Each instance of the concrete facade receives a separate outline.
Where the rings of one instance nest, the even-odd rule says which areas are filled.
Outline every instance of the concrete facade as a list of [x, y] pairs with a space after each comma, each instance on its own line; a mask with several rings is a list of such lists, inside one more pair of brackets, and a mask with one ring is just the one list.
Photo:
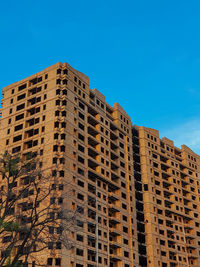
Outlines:
[[174, 146], [174, 142], [166, 138], [159, 139], [159, 132], [153, 129], [135, 126], [133, 130], [133, 144], [135, 168], [141, 176], [136, 177], [135, 187], [139, 196], [136, 195], [136, 208], [138, 203], [143, 203], [143, 210], [145, 229], [145, 239], [143, 239], [143, 253], [146, 257], [148, 267], [173, 267], [200, 266], [200, 251], [199, 247], [200, 243], [200, 210], [199, 206], [200, 196], [200, 157], [190, 149], [184, 145], [180, 149]]
[[53, 258], [52, 265], [56, 264], [56, 259], [61, 259], [59, 265], [75, 267], [112, 266], [122, 267], [138, 266], [137, 237], [134, 202], [134, 181], [133, 174], [131, 121], [129, 117], [119, 104], [115, 104], [113, 108], [105, 102], [105, 97], [96, 89], [90, 90], [88, 77], [77, 71], [67, 64], [58, 63], [21, 81], [8, 86], [3, 89], [2, 113], [0, 132], [1, 140], [0, 148], [1, 152], [7, 150], [13, 154], [20, 153], [24, 155], [31, 151], [36, 151], [40, 157], [44, 168], [54, 168], [65, 171], [64, 181], [69, 184], [63, 193], [58, 191], [58, 196], [69, 193], [63, 204], [72, 208], [83, 207], [83, 215], [85, 222], [76, 232], [72, 233], [70, 238], [76, 243], [75, 247], [71, 251], [57, 250], [47, 251], [39, 256], [44, 263]]
[[58, 191], [58, 196], [66, 195], [63, 205], [72, 209], [82, 207], [83, 224], [79, 226], [76, 232], [72, 232], [70, 238], [75, 244], [74, 248], [68, 251], [63, 248], [59, 249], [48, 250], [37, 256], [48, 267], [48, 259], [52, 259], [51, 266], [92, 267], [108, 266], [113, 267], [132, 267], [147, 266], [151, 267], [200, 266], [199, 245], [200, 236], [199, 223], [200, 157], [184, 145], [181, 149], [175, 148], [173, 142], [165, 138], [160, 139], [158, 131], [142, 127], [133, 126], [130, 118], [121, 106], [117, 103], [112, 107], [105, 101], [105, 97], [96, 89], [89, 89], [89, 78], [66, 63], [58, 63], [32, 76], [3, 88], [3, 95], [0, 125], [0, 134], [1, 138], [0, 149], [2, 153], [6, 150], [14, 154], [20, 153], [25, 156], [28, 152], [36, 151], [40, 158], [44, 168], [49, 168], [64, 171], [64, 177], [60, 177], [60, 181], [67, 184], [63, 191]]

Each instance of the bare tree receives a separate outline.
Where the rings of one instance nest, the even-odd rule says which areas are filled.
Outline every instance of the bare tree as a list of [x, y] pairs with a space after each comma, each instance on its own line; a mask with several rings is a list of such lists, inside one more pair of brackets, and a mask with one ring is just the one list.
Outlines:
[[79, 210], [70, 210], [66, 203], [67, 203], [69, 196], [66, 196], [63, 189], [64, 185], [62, 174], [62, 170], [60, 171], [61, 177], [56, 175], [56, 170], [42, 170], [37, 159], [36, 155], [31, 155], [29, 158], [23, 159], [19, 157], [14, 157], [6, 152], [0, 159], [0, 252], [0, 266], [10, 266], [15, 267], [22, 263], [26, 265], [34, 260], [35, 267], [43, 265], [37, 258], [38, 253], [56, 245], [57, 249], [64, 247], [68, 249], [74, 245], [70, 240], [69, 233], [74, 230], [77, 223]]

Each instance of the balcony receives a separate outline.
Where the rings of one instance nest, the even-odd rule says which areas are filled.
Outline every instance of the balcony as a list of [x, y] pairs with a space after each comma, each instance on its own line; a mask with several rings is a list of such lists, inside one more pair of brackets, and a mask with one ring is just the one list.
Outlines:
[[88, 246], [93, 247], [91, 248], [96, 248], [96, 238], [93, 236], [88, 235], [87, 238], [88, 242]]
[[99, 166], [94, 160], [88, 159], [88, 167], [92, 169], [93, 170], [97, 171], [98, 166]]
[[88, 128], [88, 134], [94, 137], [95, 139], [99, 133], [96, 129], [90, 126]]
[[118, 136], [112, 132], [110, 132], [110, 139], [115, 142], [116, 142], [116, 141], [118, 138]]
[[99, 143], [95, 138], [89, 137], [88, 138], [88, 145], [96, 149], [96, 148]]
[[88, 232], [92, 234], [96, 235], [96, 224], [89, 222], [88, 223]]
[[88, 112], [91, 116], [92, 115], [93, 118], [97, 118], [96, 117], [98, 113], [96, 110], [90, 107], [88, 107]]
[[88, 148], [88, 155], [94, 159], [97, 160], [98, 153], [94, 150], [92, 148]]
[[110, 249], [110, 260], [115, 262], [120, 261], [122, 260], [122, 256], [121, 249], [120, 248], [116, 248], [114, 249]]
[[112, 181], [112, 182], [105, 178], [106, 177], [101, 175], [101, 174], [94, 170], [93, 171], [91, 170], [88, 171], [88, 176], [89, 180], [95, 183], [97, 181], [95, 180], [100, 180], [104, 182], [108, 183], [109, 187], [113, 189], [111, 190], [118, 190], [120, 188], [118, 184], [116, 182]]
[[113, 152], [118, 152], [118, 147], [115, 143], [111, 142], [110, 141], [110, 146], [111, 150], [115, 151]]
[[27, 106], [34, 105], [39, 102], [41, 102], [41, 97], [34, 97], [30, 99], [27, 101]]
[[176, 245], [175, 247], [176, 242], [168, 240], [168, 247], [174, 249], [176, 249]]
[[119, 224], [121, 220], [120, 215], [120, 213], [118, 212], [114, 212], [112, 215], [112, 212], [110, 216], [109, 214], [109, 225], [112, 229], [113, 225]]
[[120, 201], [119, 200], [117, 201], [113, 202], [115, 203], [110, 203], [109, 206], [109, 211], [112, 213], [121, 211], [120, 210]]
[[119, 200], [119, 192], [109, 192], [108, 198], [110, 198], [108, 199], [112, 201], [111, 202], [118, 200]]
[[174, 201], [174, 196], [173, 198], [172, 192], [166, 191], [164, 191], [164, 198], [166, 198], [171, 201]]
[[89, 124], [95, 128], [97, 127], [95, 126], [99, 124], [99, 123], [95, 118], [89, 115], [88, 118], [88, 124]]
[[118, 175], [118, 172], [119, 166], [118, 166], [112, 162], [111, 163], [111, 170], [117, 173]]
[[168, 189], [169, 191], [171, 184], [169, 183], [164, 181], [162, 184], [163, 184], [163, 188]]
[[121, 231], [118, 229], [114, 227], [110, 227], [109, 230], [110, 234], [115, 237], [116, 236], [121, 236]]
[[96, 251], [95, 251], [88, 249], [88, 261], [95, 262], [96, 262]]
[[119, 157], [117, 154], [112, 151], [110, 155], [111, 155], [111, 160], [116, 161]]
[[[168, 179], [171, 177], [170, 174], [166, 173], [162, 173], [162, 179], [167, 180], [165, 181], [169, 181], [172, 182]], [[173, 181], [173, 180], [172, 179], [172, 181]]]
[[114, 132], [118, 130], [116, 126], [112, 123], [110, 123], [110, 130], [112, 130]]
[[197, 250], [189, 248], [187, 250], [188, 258], [193, 259], [197, 258], [198, 257], [197, 252]]
[[110, 242], [110, 248], [116, 250], [114, 249], [121, 248], [122, 244], [121, 246], [121, 242], [120, 244], [119, 241], [118, 242], [116, 236], [114, 239], [113, 237], [111, 241]]
[[111, 180], [117, 184], [119, 184], [119, 176], [116, 174], [112, 172], [111, 173]]

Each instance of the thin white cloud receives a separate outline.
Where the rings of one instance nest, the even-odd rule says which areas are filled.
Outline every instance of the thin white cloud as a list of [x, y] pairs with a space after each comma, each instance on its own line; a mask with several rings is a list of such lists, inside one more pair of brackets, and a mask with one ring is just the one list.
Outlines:
[[164, 136], [174, 141], [175, 146], [179, 147], [183, 144], [187, 145], [189, 147], [196, 153], [200, 155], [200, 119], [194, 119], [183, 123], [185, 124], [175, 126], [170, 129], [160, 131], [162, 137], [163, 136]]

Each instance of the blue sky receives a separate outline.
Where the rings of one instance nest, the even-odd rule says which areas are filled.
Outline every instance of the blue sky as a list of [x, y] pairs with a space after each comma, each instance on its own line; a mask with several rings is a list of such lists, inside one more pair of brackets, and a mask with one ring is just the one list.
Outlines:
[[160, 130], [161, 135], [175, 140], [175, 145], [180, 146], [183, 142], [200, 154], [200, 25], [200, 2], [195, 0], [191, 1], [179, 0], [173, 1], [139, 0], [125, 1], [112, 0], [86, 1], [63, 1], [41, 0], [11, 1], [2, 1], [0, 11], [0, 84], [1, 88], [11, 83], [21, 79], [59, 61], [67, 62], [90, 77], [91, 88], [96, 88], [106, 95], [106, 100], [111, 104], [118, 101], [132, 118], [133, 123], [153, 128]]

